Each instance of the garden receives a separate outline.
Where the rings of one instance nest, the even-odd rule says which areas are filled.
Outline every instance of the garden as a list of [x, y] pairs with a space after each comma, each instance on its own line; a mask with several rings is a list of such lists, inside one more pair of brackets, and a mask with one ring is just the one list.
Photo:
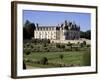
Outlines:
[[30, 67], [33, 68], [47, 68], [62, 67], [71, 67], [86, 66], [90, 66], [91, 64], [91, 45], [87, 44], [86, 41], [84, 41], [81, 43], [79, 42], [75, 44], [76, 43], [73, 43], [69, 42], [65, 44], [66, 43], [50, 43], [50, 40], [48, 39], [28, 39], [24, 40], [23, 48], [24, 56], [23, 54], [25, 64], [26, 64], [27, 69], [30, 69]]

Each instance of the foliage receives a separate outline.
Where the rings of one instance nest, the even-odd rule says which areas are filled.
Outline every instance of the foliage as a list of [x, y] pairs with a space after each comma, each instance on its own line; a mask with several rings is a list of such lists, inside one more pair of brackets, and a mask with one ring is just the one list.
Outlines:
[[56, 43], [56, 47], [59, 48], [63, 48], [64, 50], [65, 46], [65, 45], [60, 43]]
[[86, 41], [83, 41], [83, 45], [86, 45]]
[[87, 47], [90, 47], [90, 44], [87, 44]]
[[91, 38], [91, 31], [89, 30], [85, 31], [87, 32], [80, 31], [80, 38], [92, 39]]
[[35, 24], [30, 22], [27, 20], [26, 21], [23, 27], [23, 39], [30, 39], [30, 38], [34, 37]]
[[62, 59], [63, 59], [64, 56], [62, 54], [59, 56], [61, 60]]
[[80, 47], [82, 48], [84, 46], [83, 43], [80, 43]]
[[78, 42], [76, 43], [72, 43], [68, 42], [67, 44], [61, 43], [49, 43], [50, 40], [48, 39], [33, 39], [25, 41], [24, 46], [23, 44], [24, 49], [24, 53], [28, 52], [26, 51], [35, 52], [57, 52], [70, 51], [76, 51], [85, 50], [81, 48], [87, 47], [89, 47], [91, 46], [87, 44], [86, 41], [81, 42], [83, 43]]
[[68, 46], [72, 46], [72, 45], [69, 41], [67, 45]]
[[32, 43], [36, 43], [40, 44], [38, 43], [42, 44], [43, 42], [43, 44], [50, 43], [50, 40], [48, 39], [34, 39], [33, 37], [32, 42]]
[[41, 60], [41, 64], [45, 65], [46, 63], [47, 65], [48, 61], [47, 57], [43, 57]]
[[29, 55], [30, 53], [30, 51], [26, 51], [26, 55]]

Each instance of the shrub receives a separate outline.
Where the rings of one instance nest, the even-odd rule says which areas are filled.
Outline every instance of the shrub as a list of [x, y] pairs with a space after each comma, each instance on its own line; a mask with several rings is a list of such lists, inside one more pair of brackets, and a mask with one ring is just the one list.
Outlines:
[[44, 64], [48, 64], [48, 60], [47, 57], [43, 57], [41, 60], [41, 64], [46, 65]]
[[33, 48], [32, 44], [31, 47], [32, 48]]
[[30, 53], [30, 51], [26, 51], [26, 55], [29, 55]]
[[56, 46], [56, 48], [63, 48], [64, 50], [65, 46], [64, 44], [57, 43]]
[[78, 47], [74, 47], [75, 51], [78, 51], [80, 49]]
[[47, 47], [47, 45], [48, 44], [44, 43], [43, 47]]
[[83, 41], [83, 45], [86, 45], [86, 41]]
[[89, 43], [87, 46], [88, 47], [90, 47]]
[[78, 46], [80, 43], [81, 42], [77, 42]]
[[66, 45], [62, 44], [61, 43], [60, 48], [64, 48], [63, 49], [66, 47], [64, 46]]
[[84, 46], [83, 43], [80, 43], [80, 47], [82, 48]]
[[67, 46], [70, 46], [70, 50], [72, 50], [72, 43], [68, 42]]
[[64, 56], [62, 54], [58, 56], [61, 58], [59, 59], [63, 59]]
[[56, 47], [59, 48], [60, 48], [60, 44], [58, 43], [56, 43]]
[[29, 47], [31, 45], [28, 43], [26, 43], [27, 47]]
[[69, 42], [68, 41], [67, 46], [71, 46], [73, 45]]

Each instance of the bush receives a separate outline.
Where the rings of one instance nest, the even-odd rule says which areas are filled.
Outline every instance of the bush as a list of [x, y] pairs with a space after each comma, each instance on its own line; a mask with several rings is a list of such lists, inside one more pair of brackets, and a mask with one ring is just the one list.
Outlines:
[[47, 45], [48, 44], [44, 43], [43, 47], [47, 47]]
[[80, 47], [82, 48], [84, 46], [83, 43], [80, 43]]
[[79, 48], [78, 47], [74, 47], [74, 49], [75, 51], [79, 51]]
[[31, 47], [32, 48], [33, 48], [32, 44]]
[[87, 46], [88, 47], [90, 47], [89, 43]]
[[29, 47], [31, 45], [28, 43], [26, 43], [27, 47]]
[[50, 40], [48, 39], [32, 39], [32, 43], [36, 43], [34, 44], [38, 43], [42, 44], [43, 43], [50, 43]]
[[56, 47], [59, 48], [60, 48], [60, 44], [58, 43], [56, 43]]
[[30, 53], [30, 51], [26, 51], [26, 55], [29, 55]]
[[80, 43], [81, 42], [77, 42], [78, 46]]
[[62, 44], [61, 43], [60, 48], [64, 48], [63, 49], [66, 47], [64, 46], [66, 45]]
[[63, 48], [64, 50], [65, 46], [64, 44], [57, 43], [56, 46], [56, 48]]
[[58, 56], [61, 58], [59, 59], [63, 59], [64, 56], [62, 54]]
[[47, 57], [43, 57], [41, 60], [41, 64], [46, 65], [44, 64], [48, 64], [48, 60]]
[[67, 46], [71, 46], [73, 45], [69, 42], [68, 41]]
[[72, 43], [68, 42], [67, 46], [70, 46], [70, 50], [72, 50]]
[[86, 45], [86, 41], [83, 41], [83, 45]]

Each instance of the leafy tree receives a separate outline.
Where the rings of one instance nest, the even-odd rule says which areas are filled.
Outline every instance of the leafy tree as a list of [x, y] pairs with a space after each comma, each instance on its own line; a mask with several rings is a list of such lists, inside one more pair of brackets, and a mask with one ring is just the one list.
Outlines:
[[91, 39], [91, 31], [89, 30], [85, 32], [86, 36], [85, 35], [86, 39]]
[[85, 38], [85, 32], [81, 31], [80, 32], [80, 38]]
[[80, 38], [92, 39], [91, 38], [91, 31], [89, 30], [85, 31], [87, 32], [80, 31]]
[[29, 39], [33, 37], [34, 37], [35, 24], [30, 22], [27, 20], [26, 21], [23, 27], [23, 38], [25, 39]]

